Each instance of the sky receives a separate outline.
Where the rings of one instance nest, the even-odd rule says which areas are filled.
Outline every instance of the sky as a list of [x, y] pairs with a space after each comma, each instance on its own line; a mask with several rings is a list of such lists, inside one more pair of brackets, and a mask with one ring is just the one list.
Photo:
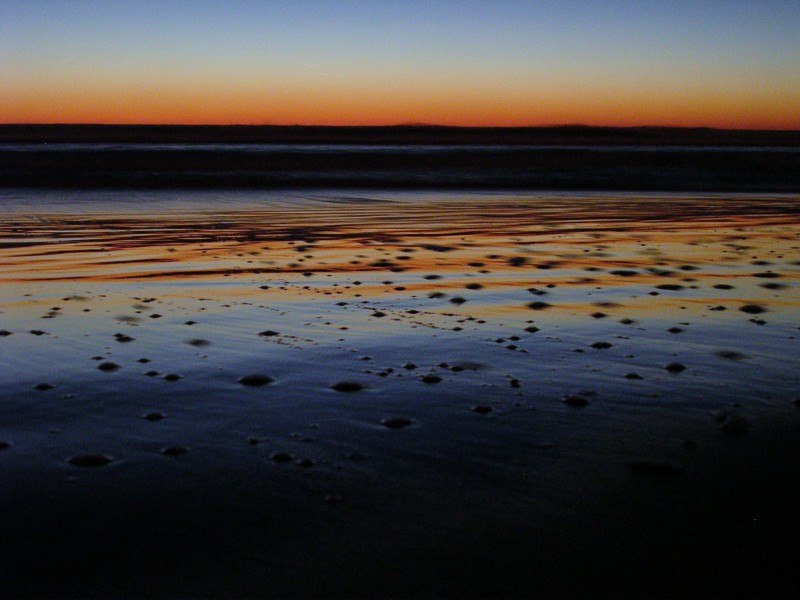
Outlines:
[[0, 0], [0, 123], [261, 124], [378, 125], [417, 123], [471, 126], [526, 126], [576, 124], [615, 126], [694, 126], [748, 129], [800, 129], [800, 0], [629, 0], [422, 0], [221, 0]]

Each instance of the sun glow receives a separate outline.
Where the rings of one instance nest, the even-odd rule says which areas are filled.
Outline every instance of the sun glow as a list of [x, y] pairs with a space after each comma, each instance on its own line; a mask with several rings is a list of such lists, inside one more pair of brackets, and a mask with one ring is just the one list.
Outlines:
[[494, 6], [457, 2], [411, 3], [404, 7], [377, 3], [367, 11], [362, 3], [300, 2], [268, 7], [242, 2], [237, 11], [223, 10], [223, 4], [198, 0], [191, 15], [168, 3], [135, 4], [79, 2], [36, 4], [7, 0], [0, 32], [0, 123], [220, 124], [383, 125], [410, 123], [473, 126], [528, 126], [570, 124], [618, 126], [647, 125], [800, 130], [800, 43], [791, 24], [800, 21], [800, 8], [783, 3], [754, 20], [755, 5], [726, 7], [724, 15], [716, 7], [649, 6], [636, 10], [615, 5], [501, 2]]

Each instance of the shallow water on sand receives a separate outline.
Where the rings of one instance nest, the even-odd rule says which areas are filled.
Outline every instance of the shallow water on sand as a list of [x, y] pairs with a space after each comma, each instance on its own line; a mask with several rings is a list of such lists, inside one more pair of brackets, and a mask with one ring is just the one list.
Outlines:
[[[149, 596], [713, 595], [783, 593], [795, 585], [786, 544], [800, 531], [784, 482], [798, 476], [800, 412], [797, 407], [800, 359], [800, 199], [796, 196], [349, 193], [5, 192], [0, 200], [0, 360], [0, 432], [4, 514], [3, 589], [6, 595]], [[66, 462], [85, 453], [109, 455], [111, 462], [93, 469]], [[239, 380], [250, 374], [267, 375], [270, 383], [250, 387]], [[331, 387], [341, 381], [358, 383], [361, 390], [344, 393]], [[738, 545], [759, 546], [759, 557], [744, 556]], [[161, 452], [177, 445], [189, 451], [172, 457]]]

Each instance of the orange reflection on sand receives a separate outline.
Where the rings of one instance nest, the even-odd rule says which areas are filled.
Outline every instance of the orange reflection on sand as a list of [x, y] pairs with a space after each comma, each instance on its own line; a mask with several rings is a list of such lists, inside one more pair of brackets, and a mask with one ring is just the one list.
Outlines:
[[[535, 301], [538, 289], [558, 288], [570, 311], [598, 310], [577, 297], [577, 291], [615, 290], [640, 299], [625, 302], [625, 307], [645, 306], [652, 312], [674, 304], [677, 296], [688, 294], [693, 303], [708, 303], [699, 290], [714, 290], [715, 285], [732, 286], [734, 298], [760, 297], [762, 302], [794, 303], [780, 291], [799, 284], [800, 215], [795, 210], [796, 198], [671, 198], [666, 201], [639, 197], [595, 197], [565, 198], [492, 197], [462, 200], [344, 204], [294, 210], [280, 207], [219, 213], [171, 214], [167, 216], [106, 214], [83, 217], [68, 215], [6, 216], [0, 222], [0, 280], [4, 283], [62, 282], [112, 283], [160, 282], [166, 285], [193, 282], [199, 285], [223, 280], [244, 285], [235, 292], [239, 298], [261, 298], [266, 287], [274, 300], [291, 301], [320, 295], [356, 299], [437, 296], [448, 302], [441, 308], [483, 316], [527, 309], [521, 301], [507, 307], [508, 294], [518, 291], [528, 300]], [[459, 297], [470, 303], [461, 309]]]

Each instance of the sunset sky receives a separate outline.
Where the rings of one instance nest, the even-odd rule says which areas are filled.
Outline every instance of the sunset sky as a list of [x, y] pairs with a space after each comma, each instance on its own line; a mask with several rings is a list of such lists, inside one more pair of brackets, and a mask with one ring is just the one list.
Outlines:
[[374, 125], [408, 123], [479, 126], [582, 124], [597, 125], [672, 125], [741, 128], [800, 129], [800, 1], [608, 0], [604, 1], [442, 0], [407, 1], [125, 0], [0, 0], [0, 123], [161, 123]]

